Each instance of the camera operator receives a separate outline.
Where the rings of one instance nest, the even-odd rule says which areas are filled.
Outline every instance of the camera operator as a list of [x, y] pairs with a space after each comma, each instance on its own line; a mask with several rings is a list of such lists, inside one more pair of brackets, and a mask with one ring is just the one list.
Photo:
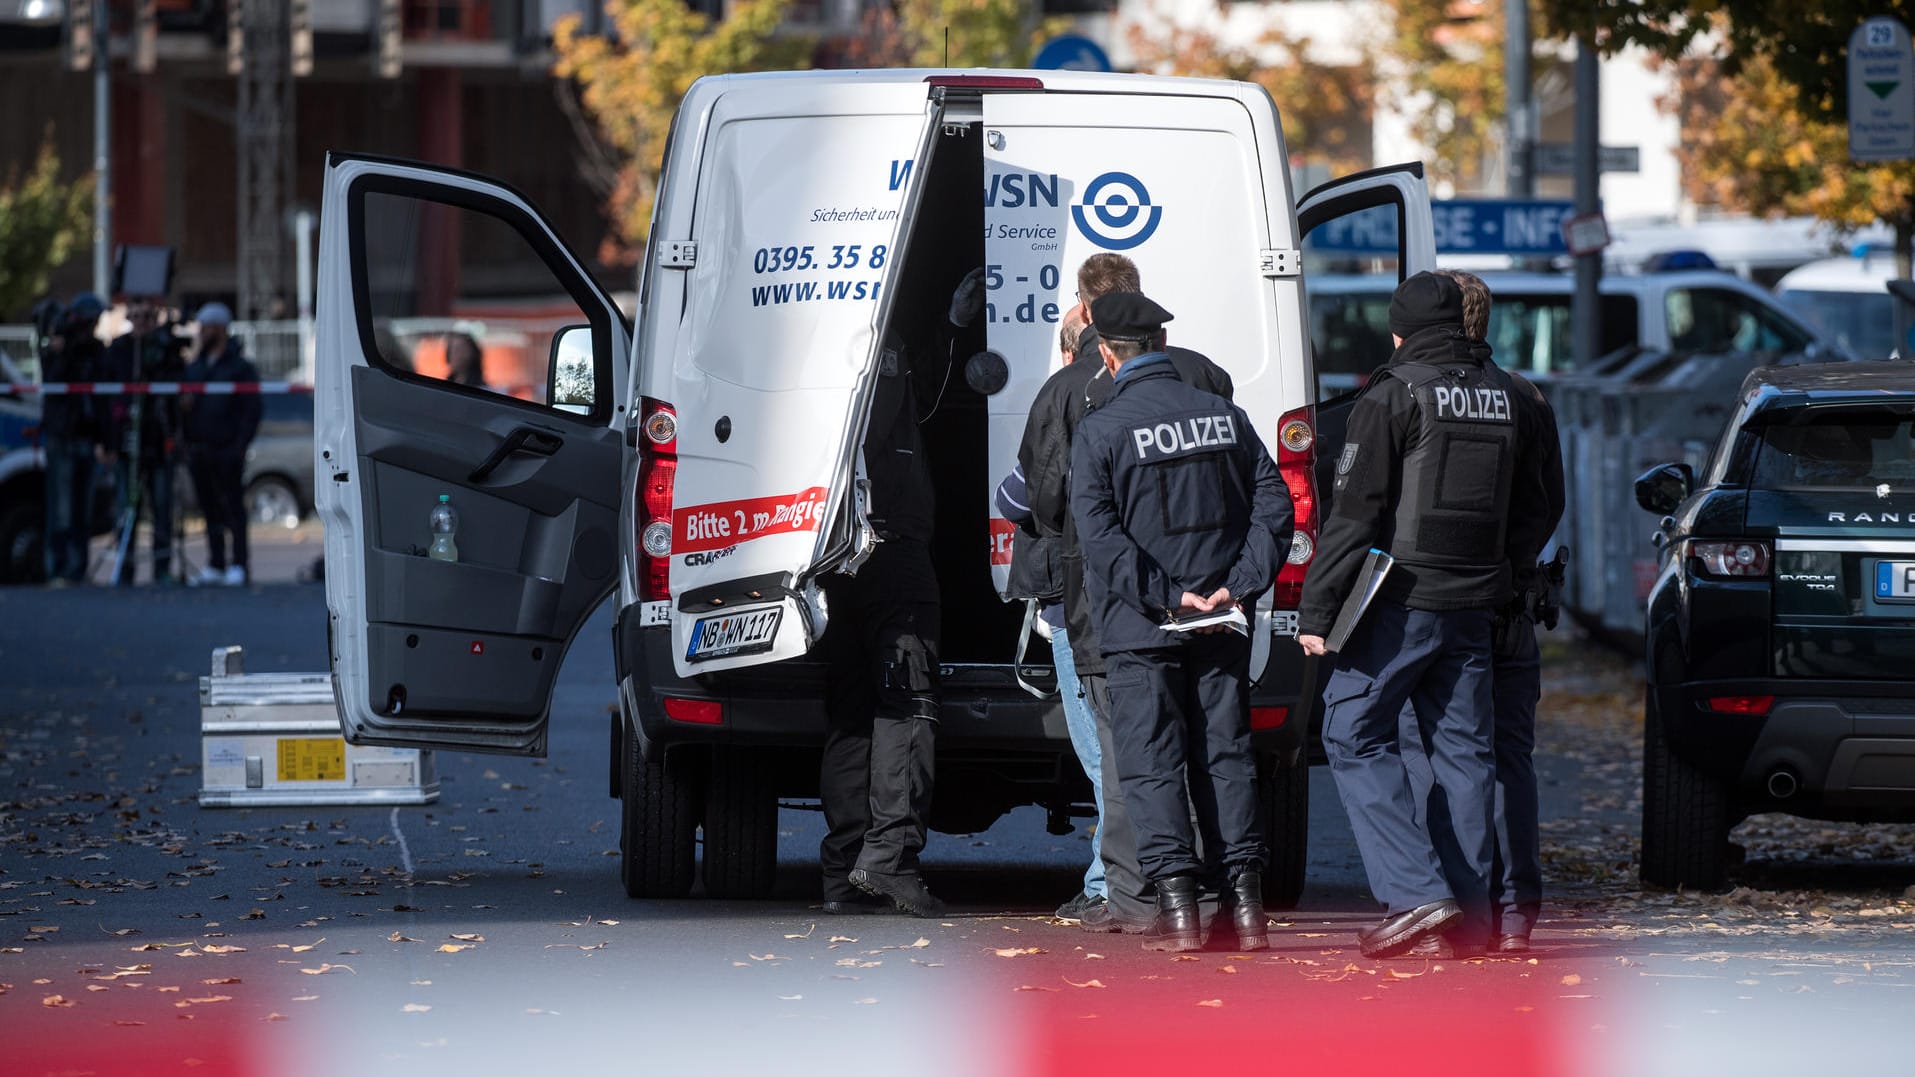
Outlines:
[[[173, 501], [174, 464], [179, 429], [178, 398], [170, 395], [131, 394], [104, 399], [104, 441], [111, 457], [116, 457], [121, 529], [135, 529], [124, 534], [115, 583], [124, 587], [134, 582], [134, 540], [141, 508], [150, 514], [152, 570], [154, 583], [172, 583]], [[127, 313], [131, 329], [107, 346], [104, 380], [131, 382], [178, 382], [184, 374], [184, 341], [175, 334], [171, 324], [163, 324], [159, 307], [149, 299], [131, 299]]]
[[[92, 520], [92, 498], [96, 460], [105, 453], [94, 398], [84, 395], [56, 394], [43, 397], [41, 429], [46, 461], [46, 570], [49, 586], [60, 587], [85, 581]], [[40, 355], [42, 383], [92, 382], [98, 379], [104, 363], [104, 347], [95, 334], [105, 304], [93, 293], [80, 293], [54, 318]]]

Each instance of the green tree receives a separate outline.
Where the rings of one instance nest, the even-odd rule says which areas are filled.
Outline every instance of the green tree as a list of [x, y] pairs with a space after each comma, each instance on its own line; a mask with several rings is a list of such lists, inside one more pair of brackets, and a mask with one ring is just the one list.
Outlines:
[[22, 177], [17, 167], [9, 171], [0, 190], [0, 317], [15, 318], [24, 314], [32, 302], [45, 292], [51, 272], [74, 254], [85, 242], [91, 230], [92, 181], [89, 175], [67, 183], [60, 180], [60, 160], [49, 137], [44, 141], [32, 168]]
[[610, 38], [580, 33], [578, 16], [563, 17], [554, 27], [555, 75], [571, 81], [599, 139], [605, 154], [606, 209], [612, 228], [600, 251], [601, 262], [617, 264], [632, 262], [646, 240], [666, 142], [678, 104], [695, 80], [709, 74], [802, 67], [813, 48], [810, 39], [779, 32], [789, 0], [735, 0], [725, 18], [715, 21], [678, 0], [611, 0], [607, 7], [615, 30]]

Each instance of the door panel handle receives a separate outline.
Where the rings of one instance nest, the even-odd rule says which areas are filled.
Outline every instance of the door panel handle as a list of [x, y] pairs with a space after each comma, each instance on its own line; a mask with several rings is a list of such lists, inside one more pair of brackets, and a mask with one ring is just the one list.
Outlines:
[[477, 483], [485, 479], [511, 456], [520, 454], [550, 457], [556, 454], [563, 446], [563, 439], [558, 435], [528, 426], [520, 426], [509, 432], [486, 459], [473, 470], [468, 477], [468, 482]]

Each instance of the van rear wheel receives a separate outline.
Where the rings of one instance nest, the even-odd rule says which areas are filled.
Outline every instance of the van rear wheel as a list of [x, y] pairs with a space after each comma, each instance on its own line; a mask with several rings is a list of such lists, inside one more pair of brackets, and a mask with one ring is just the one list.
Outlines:
[[626, 893], [633, 898], [681, 898], [687, 895], [693, 882], [697, 818], [695, 814], [693, 754], [685, 751], [660, 750], [660, 759], [644, 760], [633, 735], [622, 737], [625, 768], [620, 790], [622, 806], [621, 873]]
[[718, 748], [714, 752], [705, 798], [703, 875], [707, 897], [760, 899], [770, 893], [775, 878], [777, 843], [777, 800], [770, 757], [760, 750]]
[[1264, 877], [1264, 894], [1267, 907], [1281, 909], [1295, 908], [1299, 903], [1306, 883], [1308, 854], [1309, 808], [1309, 765], [1300, 754], [1295, 763], [1287, 766], [1279, 761], [1266, 771], [1259, 785], [1263, 830], [1270, 857]]

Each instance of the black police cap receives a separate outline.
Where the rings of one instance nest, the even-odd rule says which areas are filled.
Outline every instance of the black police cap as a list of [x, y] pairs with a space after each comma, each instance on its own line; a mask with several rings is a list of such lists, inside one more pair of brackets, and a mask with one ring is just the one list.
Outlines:
[[1167, 322], [1173, 319], [1173, 315], [1143, 294], [1135, 292], [1113, 292], [1094, 299], [1090, 309], [1092, 321], [1100, 337], [1111, 341], [1146, 342]]

